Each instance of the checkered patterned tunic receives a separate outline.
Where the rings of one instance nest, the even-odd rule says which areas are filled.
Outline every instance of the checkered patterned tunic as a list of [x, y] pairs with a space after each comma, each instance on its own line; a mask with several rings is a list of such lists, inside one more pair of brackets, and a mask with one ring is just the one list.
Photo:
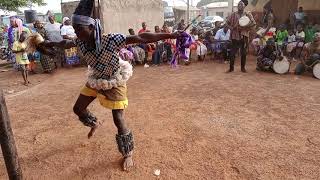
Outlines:
[[93, 69], [93, 72], [92, 76], [97, 79], [104, 79], [109, 80], [119, 69], [120, 68], [119, 63], [119, 53], [120, 49], [124, 47], [126, 44], [126, 36], [121, 34], [108, 34], [106, 35], [102, 35], [101, 46], [102, 46], [100, 52], [98, 52], [94, 49], [90, 50], [86, 47], [85, 43], [78, 39], [77, 38], [76, 43], [83, 55], [88, 65]]

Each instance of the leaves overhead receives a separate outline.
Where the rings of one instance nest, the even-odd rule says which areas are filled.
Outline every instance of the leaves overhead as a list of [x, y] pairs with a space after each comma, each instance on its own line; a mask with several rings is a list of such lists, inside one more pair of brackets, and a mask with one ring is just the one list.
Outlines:
[[41, 5], [45, 5], [44, 0], [1, 0], [0, 3], [0, 9], [8, 11], [18, 11], [18, 8], [22, 7], [26, 7], [30, 5], [31, 3], [34, 4]]

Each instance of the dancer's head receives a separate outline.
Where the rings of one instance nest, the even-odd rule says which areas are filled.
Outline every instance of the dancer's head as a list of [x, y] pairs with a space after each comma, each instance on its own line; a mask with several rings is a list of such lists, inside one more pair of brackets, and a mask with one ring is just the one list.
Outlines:
[[75, 32], [78, 38], [82, 41], [88, 43], [92, 43], [94, 40], [94, 34], [96, 27], [96, 23], [95, 19], [92, 18], [92, 13], [94, 4], [94, 0], [81, 0], [74, 13], [72, 17], [72, 24], [75, 30]]

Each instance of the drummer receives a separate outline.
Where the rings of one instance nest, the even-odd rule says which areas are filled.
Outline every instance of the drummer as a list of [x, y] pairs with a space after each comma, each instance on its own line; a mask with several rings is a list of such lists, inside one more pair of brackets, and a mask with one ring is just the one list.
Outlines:
[[[232, 15], [228, 18], [227, 23], [228, 26], [231, 31], [231, 37], [232, 45], [231, 49], [230, 66], [229, 70], [226, 72], [233, 72], [234, 70], [234, 66], [235, 56], [239, 49], [240, 47], [241, 53], [241, 71], [245, 73], [247, 72], [245, 68], [246, 62], [247, 50], [249, 42], [248, 43], [249, 39], [250, 29], [256, 25], [256, 21], [254, 20], [253, 15], [249, 12], [245, 12], [245, 8], [248, 4], [248, 0], [241, 0], [238, 4], [238, 11], [231, 14]], [[239, 23], [239, 19], [244, 16], [247, 16], [250, 20], [251, 21], [249, 25], [245, 27], [240, 27]]]
[[260, 51], [257, 58], [257, 68], [255, 68], [259, 71], [265, 71], [272, 70], [272, 66], [275, 60], [276, 60], [278, 57], [281, 61], [283, 58], [279, 49], [276, 48], [276, 46], [275, 42], [273, 38], [271, 38], [267, 40], [267, 42], [266, 46], [262, 49]]
[[320, 60], [320, 33], [316, 33], [313, 42], [306, 44], [304, 48], [305, 54], [305, 59], [307, 59], [306, 64], [309, 65], [313, 64], [315, 61]]
[[218, 54], [222, 54], [225, 62], [228, 58], [228, 51], [230, 44], [230, 31], [227, 25], [224, 24], [222, 29], [218, 30], [216, 34], [214, 40], [215, 38], [215, 52]]

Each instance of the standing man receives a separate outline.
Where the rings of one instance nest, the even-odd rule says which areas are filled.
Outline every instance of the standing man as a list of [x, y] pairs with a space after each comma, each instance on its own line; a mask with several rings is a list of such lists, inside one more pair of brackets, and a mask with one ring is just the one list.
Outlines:
[[299, 8], [298, 12], [295, 12], [294, 14], [294, 18], [293, 16], [294, 20], [294, 24], [296, 28], [298, 24], [305, 24], [305, 20], [306, 16], [303, 10], [303, 7], [299, 7]]
[[[48, 18], [49, 22], [49, 23], [46, 24], [45, 27], [44, 27], [47, 32], [48, 37], [49, 41], [54, 42], [59, 42], [63, 40], [63, 39], [60, 32], [61, 26], [61, 24], [56, 22], [55, 23], [55, 18], [53, 14], [49, 14]], [[58, 66], [57, 65], [59, 62], [61, 65], [61, 67], [63, 67], [64, 55], [64, 50], [57, 48], [57, 52], [58, 52], [56, 57], [54, 61], [55, 66], [56, 70]]]
[[[238, 11], [231, 14], [227, 21], [227, 26], [228, 24], [230, 31], [231, 29], [231, 40], [232, 42], [230, 62], [230, 69], [226, 72], [233, 72], [234, 70], [234, 66], [235, 56], [239, 49], [240, 47], [241, 57], [241, 71], [246, 74], [245, 64], [246, 66], [247, 47], [248, 49], [250, 29], [256, 25], [256, 22], [253, 17], [251, 13], [245, 11], [245, 8], [248, 4], [248, 0], [241, 0], [238, 4]], [[240, 27], [239, 23], [239, 19], [243, 16], [248, 16], [251, 22], [249, 26], [245, 27]]]

